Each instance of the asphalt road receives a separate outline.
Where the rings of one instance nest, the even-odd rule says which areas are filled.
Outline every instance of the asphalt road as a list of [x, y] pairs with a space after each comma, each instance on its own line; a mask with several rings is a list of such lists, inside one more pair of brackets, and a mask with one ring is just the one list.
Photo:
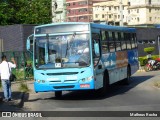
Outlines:
[[[98, 119], [105, 120], [159, 120], [159, 118], [157, 117], [127, 117], [129, 116], [123, 117], [116, 117], [116, 114], [120, 112], [123, 114], [121, 111], [133, 111], [137, 112], [142, 111], [149, 111], [153, 112], [160, 111], [160, 89], [155, 87], [154, 84], [156, 81], [160, 81], [160, 71], [156, 71], [152, 72], [138, 72], [132, 76], [132, 77], [130, 85], [126, 85], [116, 84], [112, 85], [110, 91], [103, 97], [99, 97], [96, 92], [90, 91], [64, 92], [62, 98], [60, 99], [56, 99], [53, 92], [45, 93], [36, 93], [32, 90], [29, 94], [26, 94], [23, 108], [16, 108], [16, 106], [10, 106], [10, 108], [5, 108], [8, 110], [14, 110], [14, 109], [22, 112], [23, 111], [24, 113], [28, 111], [34, 112], [39, 111], [52, 111], [50, 112], [46, 112], [51, 116], [62, 116], [60, 117], [46, 117], [43, 119], [48, 120], [52, 119], [59, 120], [94, 120], [100, 120]], [[75, 111], [97, 111], [98, 113], [90, 113], [90, 116], [86, 117], [84, 117], [85, 113], [83, 112], [79, 114], [76, 115], [78, 115], [82, 114], [82, 117], [67, 117], [63, 116], [59, 113], [56, 114], [56, 111], [72, 111], [75, 113], [69, 112], [74, 115], [73, 116], [76, 114]], [[103, 114], [107, 114], [108, 113], [98, 112], [101, 111], [106, 111], [110, 112], [114, 111], [113, 116], [109, 117], [98, 117], [99, 116], [103, 116]], [[34, 89], [33, 88], [33, 84], [29, 84], [30, 88]], [[27, 119], [31, 120], [35, 120], [36, 118], [29, 118]], [[17, 120], [17, 118], [10, 118], [13, 120]], [[91, 117], [97, 115], [97, 117]], [[37, 118], [37, 119], [39, 120], [41, 118]], [[114, 112], [115, 112], [115, 116], [114, 117]]]
[[155, 87], [154, 84], [156, 81], [160, 80], [160, 71], [155, 71], [153, 72], [138, 72], [132, 76], [131, 82], [130, 85], [125, 86], [127, 85], [116, 84], [111, 86], [111, 90], [103, 97], [99, 97], [96, 93], [97, 92], [89, 91], [65, 92], [63, 94], [63, 95], [61, 99], [57, 99], [54, 97], [54, 93], [51, 92], [47, 93], [33, 93], [29, 94], [28, 99], [24, 104], [24, 109], [28, 111], [69, 111], [121, 111], [160, 111], [160, 89]]

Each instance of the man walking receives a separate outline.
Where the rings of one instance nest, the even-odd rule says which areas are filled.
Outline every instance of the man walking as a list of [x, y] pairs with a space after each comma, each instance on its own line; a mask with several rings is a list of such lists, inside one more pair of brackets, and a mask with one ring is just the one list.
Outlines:
[[16, 67], [16, 63], [13, 57], [11, 60], [13, 63], [9, 62], [7, 62], [7, 59], [5, 55], [3, 55], [2, 58], [2, 64], [1, 62], [0, 67], [1, 81], [2, 85], [4, 94], [4, 99], [5, 97], [4, 101], [7, 102], [11, 100], [11, 81], [9, 79], [11, 72], [10, 73], [11, 69], [11, 68], [15, 68]]

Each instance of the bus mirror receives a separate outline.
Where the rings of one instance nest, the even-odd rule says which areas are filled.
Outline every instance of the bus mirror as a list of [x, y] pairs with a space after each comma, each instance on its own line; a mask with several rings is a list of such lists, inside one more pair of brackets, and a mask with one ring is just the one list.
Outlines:
[[26, 49], [29, 51], [33, 51], [31, 49], [32, 47], [30, 46], [33, 46], [33, 35], [31, 35], [27, 38], [26, 45]]
[[96, 56], [99, 56], [100, 54], [100, 53], [99, 50], [100, 52], [99, 48], [99, 44], [98, 43], [94, 43], [94, 47]]
[[30, 39], [28, 37], [26, 47], [29, 52], [30, 49]]

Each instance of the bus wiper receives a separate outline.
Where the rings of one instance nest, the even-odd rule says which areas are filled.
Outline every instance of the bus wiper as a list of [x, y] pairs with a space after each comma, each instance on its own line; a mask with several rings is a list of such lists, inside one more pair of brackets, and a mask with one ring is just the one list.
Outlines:
[[[67, 47], [65, 56], [66, 58], [68, 50], [71, 48], [71, 44], [70, 46], [67, 39]], [[74, 40], [76, 33], [75, 31], [72, 36], [72, 38], [70, 42], [70, 43], [74, 41], [75, 39]]]

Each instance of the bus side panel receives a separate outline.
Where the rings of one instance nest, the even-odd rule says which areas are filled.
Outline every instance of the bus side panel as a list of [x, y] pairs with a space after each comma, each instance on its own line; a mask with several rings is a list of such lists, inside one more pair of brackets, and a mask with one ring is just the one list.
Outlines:
[[136, 49], [132, 49], [134, 50], [129, 50], [128, 53], [128, 63], [130, 64], [131, 68], [131, 75], [135, 73], [139, 68], [138, 59], [138, 53]]

